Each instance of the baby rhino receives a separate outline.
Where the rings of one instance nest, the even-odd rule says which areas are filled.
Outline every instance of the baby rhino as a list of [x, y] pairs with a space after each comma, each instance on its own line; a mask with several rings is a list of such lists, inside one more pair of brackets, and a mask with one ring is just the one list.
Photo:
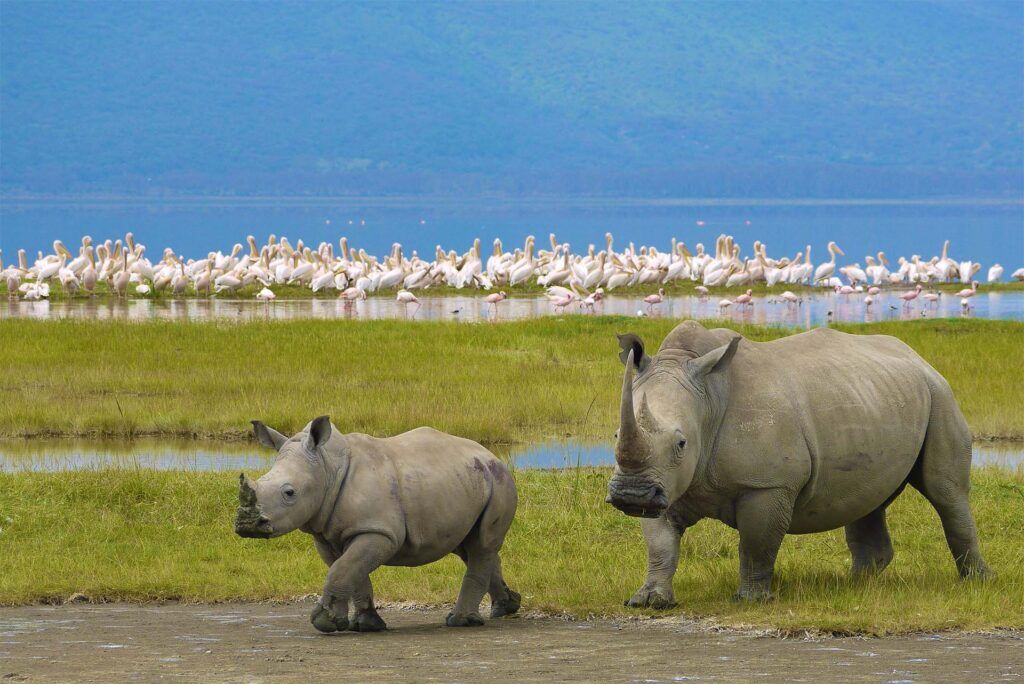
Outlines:
[[[320, 631], [381, 631], [387, 627], [374, 608], [369, 574], [379, 566], [421, 566], [455, 552], [466, 564], [466, 571], [454, 611], [447, 616], [447, 626], [474, 626], [484, 624], [478, 609], [484, 593], [490, 593], [492, 619], [518, 611], [521, 597], [504, 583], [498, 554], [516, 511], [517, 494], [511, 474], [501, 461], [477, 443], [423, 427], [389, 438], [375, 438], [362, 434], [341, 434], [326, 416], [320, 416], [290, 439], [259, 421], [252, 422], [258, 442], [279, 452], [271, 470], [253, 483], [244, 474], [240, 475], [240, 502], [235, 523], [236, 533], [244, 537], [273, 538], [298, 529], [311, 535], [317, 551], [329, 568], [322, 595], [311, 615], [311, 623]], [[354, 619], [349, 622], [349, 603], [354, 607]]]

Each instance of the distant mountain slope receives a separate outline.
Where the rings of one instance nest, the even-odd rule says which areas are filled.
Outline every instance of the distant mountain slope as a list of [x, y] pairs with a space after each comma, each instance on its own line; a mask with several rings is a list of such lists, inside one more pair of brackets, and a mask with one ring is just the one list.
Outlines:
[[921, 2], [511, 3], [190, 3], [7, 2], [0, 4], [0, 182], [7, 192], [144, 191], [259, 193], [424, 192], [514, 192], [656, 194], [766, 194], [1020, 193], [1024, 146], [1024, 4], [1010, 3]]

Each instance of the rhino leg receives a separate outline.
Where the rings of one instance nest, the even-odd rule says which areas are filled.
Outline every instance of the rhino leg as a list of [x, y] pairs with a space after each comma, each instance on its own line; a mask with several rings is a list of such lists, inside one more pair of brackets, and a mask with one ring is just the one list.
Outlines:
[[497, 605], [497, 614], [510, 614], [519, 609], [519, 595], [507, 588], [501, 575], [501, 567], [498, 555], [514, 515], [516, 500], [515, 490], [510, 477], [506, 476], [495, 481], [490, 501], [481, 513], [476, 525], [455, 551], [466, 562], [466, 572], [454, 610], [446, 617], [447, 626], [479, 626], [484, 622], [478, 611], [484, 593], [490, 592], [492, 600], [492, 615]]
[[509, 588], [503, 580], [500, 557], [495, 556], [488, 591], [491, 601], [491, 608], [490, 617], [493, 619], [517, 613], [521, 605], [521, 595]]
[[852, 556], [852, 572], [855, 577], [882, 572], [893, 559], [894, 551], [886, 524], [886, 507], [882, 506], [863, 518], [845, 526], [847, 544]]
[[734, 597], [738, 600], [764, 600], [772, 598], [771, 585], [776, 557], [792, 518], [794, 500], [790, 493], [779, 489], [750, 491], [736, 501], [736, 523], [739, 534], [740, 586]]
[[932, 409], [920, 455], [909, 477], [910, 484], [921, 492], [936, 510], [941, 520], [947, 542], [961, 577], [987, 578], [994, 575], [982, 558], [979, 547], [975, 522], [969, 507], [970, 473], [972, 455], [970, 431], [951, 391], [945, 383], [933, 382], [932, 387]]
[[971, 447], [969, 433], [964, 425], [963, 434], [948, 435], [949, 430], [936, 429], [934, 419], [929, 426], [922, 452], [910, 476], [910, 484], [920, 491], [932, 505], [940, 517], [947, 542], [961, 578], [973, 577], [986, 578], [994, 574], [988, 567], [981, 556], [975, 523], [969, 505]]
[[[356, 599], [357, 604], [357, 625], [359, 616], [359, 604], [372, 607], [372, 599], [367, 604], [367, 596], [372, 597], [372, 591], [369, 587], [369, 574], [395, 554], [395, 542], [380, 534], [367, 533], [354, 537], [347, 545], [343, 553], [330, 567], [321, 599], [311, 614], [311, 621], [318, 630], [324, 632], [342, 631], [348, 627], [347, 613], [350, 600]], [[375, 624], [371, 617], [366, 617], [363, 622], [369, 627]]]
[[497, 556], [496, 552], [477, 548], [464, 546], [466, 555], [466, 571], [454, 610], [446, 617], [446, 626], [453, 627], [478, 626], [485, 624], [479, 613], [479, 606], [484, 594], [488, 590]]
[[647, 547], [648, 557], [647, 577], [644, 584], [624, 605], [628, 607], [664, 609], [675, 605], [672, 581], [678, 565], [681, 537], [686, 528], [677, 521], [672, 520], [666, 515], [653, 519], [647, 518], [641, 519], [641, 527]]

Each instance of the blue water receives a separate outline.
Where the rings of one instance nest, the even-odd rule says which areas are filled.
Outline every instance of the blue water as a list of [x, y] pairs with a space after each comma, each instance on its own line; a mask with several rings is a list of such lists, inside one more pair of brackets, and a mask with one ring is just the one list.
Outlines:
[[214, 249], [226, 250], [252, 232], [262, 241], [270, 232], [311, 243], [348, 236], [352, 244], [375, 254], [384, 254], [395, 240], [427, 257], [437, 244], [462, 251], [480, 236], [486, 251], [495, 237], [503, 238], [507, 249], [521, 244], [527, 234], [537, 234], [540, 247], [547, 246], [547, 234], [552, 231], [579, 252], [592, 242], [602, 249], [606, 230], [614, 233], [617, 249], [632, 241], [667, 248], [673, 235], [692, 247], [702, 241], [710, 250], [718, 233], [734, 234], [748, 256], [755, 238], [767, 243], [770, 256], [794, 255], [810, 243], [814, 262], [824, 261], [827, 241], [835, 239], [848, 255], [841, 263], [864, 262], [864, 255], [883, 250], [893, 259], [917, 253], [927, 258], [940, 252], [944, 238], [952, 241], [951, 256], [959, 260], [972, 259], [986, 267], [998, 261], [1010, 272], [1024, 265], [1024, 206], [1020, 203], [943, 206], [806, 206], [682, 204], [665, 201], [671, 206], [594, 200], [568, 204], [535, 200], [528, 202], [440, 201], [428, 204], [418, 200], [393, 200], [393, 204], [313, 201], [307, 204], [268, 201], [239, 207], [230, 201], [168, 204], [31, 204], [6, 200], [0, 208], [0, 247], [8, 264], [18, 248], [50, 251], [54, 238], [74, 246], [85, 233], [99, 239], [116, 238], [131, 229], [156, 257], [165, 246], [187, 257], [199, 257]]
[[[591, 445], [573, 442], [549, 442], [534, 445], [522, 450], [512, 451], [511, 458], [516, 467], [523, 469], [560, 469], [580, 466], [585, 467], [610, 466], [615, 464], [613, 447], [607, 444]], [[1024, 446], [1019, 442], [1004, 441], [1006, 442], [981, 442], [973, 444], [973, 454], [972, 465], [977, 466], [991, 465], [1013, 470], [1024, 465]]]
[[[251, 474], [261, 474], [271, 467], [274, 452], [246, 443], [226, 443], [145, 439], [135, 441], [59, 440], [0, 440], [0, 471], [56, 471], [112, 468], [119, 469], [196, 470], [245, 471]], [[614, 464], [613, 447], [607, 444], [589, 445], [573, 442], [550, 442], [495, 451], [519, 469], [552, 469], [580, 467], [610, 466]], [[987, 442], [974, 444], [974, 465], [992, 465], [1012, 469], [1024, 466], [1024, 446], [1019, 442]]]

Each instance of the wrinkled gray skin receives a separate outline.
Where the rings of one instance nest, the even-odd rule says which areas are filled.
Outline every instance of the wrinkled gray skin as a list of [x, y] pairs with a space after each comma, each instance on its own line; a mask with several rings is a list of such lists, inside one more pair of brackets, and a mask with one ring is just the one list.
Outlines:
[[684, 530], [703, 518], [714, 518], [738, 530], [740, 568], [739, 599], [768, 599], [776, 555], [785, 535], [820, 532], [844, 526], [854, 575], [880, 571], [892, 561], [893, 549], [885, 522], [885, 509], [908, 483], [921, 492], [938, 512], [959, 573], [964, 577], [990, 574], [979, 552], [975, 524], [968, 505], [971, 435], [946, 380], [911, 349], [893, 337], [852, 335], [821, 328], [770, 342], [754, 343], [727, 329], [709, 330], [690, 320], [671, 331], [654, 358], [646, 354], [641, 340], [632, 334], [619, 337], [625, 369], [614, 474], [610, 481], [608, 502], [630, 515], [639, 516], [648, 550], [648, 579], [625, 605], [660, 608], [674, 605], [672, 582]]
[[[244, 537], [273, 538], [297, 529], [312, 535], [317, 551], [329, 568], [321, 598], [311, 614], [311, 623], [323, 633], [342, 630], [379, 631], [386, 625], [375, 610], [369, 573], [381, 565], [420, 566], [454, 553], [464, 560], [467, 569], [454, 611], [447, 617], [448, 626], [472, 626], [484, 624], [478, 609], [484, 593], [490, 593], [492, 619], [517, 612], [521, 597], [504, 583], [498, 553], [516, 512], [517, 494], [511, 474], [500, 460], [477, 443], [423, 427], [384, 440], [361, 434], [341, 434], [325, 415], [314, 420], [301, 432], [289, 438], [257, 421], [252, 421], [258, 443], [279, 451], [272, 469], [254, 483], [242, 474], [235, 532]], [[349, 622], [350, 602], [355, 611]]]

